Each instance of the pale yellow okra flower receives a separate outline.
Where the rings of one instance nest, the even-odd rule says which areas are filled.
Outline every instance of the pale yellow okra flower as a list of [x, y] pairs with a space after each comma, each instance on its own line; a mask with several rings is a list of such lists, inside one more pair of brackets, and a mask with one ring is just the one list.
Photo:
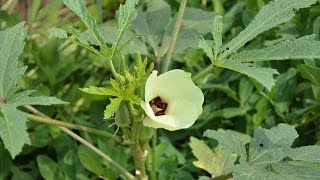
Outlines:
[[176, 69], [177, 70], [172, 70], [157, 76], [158, 72], [154, 70], [148, 78], [146, 82], [145, 91], [145, 102], [142, 102], [141, 106], [144, 109], [147, 116], [142, 123], [146, 126], [154, 128], [163, 128], [172, 131], [188, 128], [194, 124], [197, 118], [201, 115], [202, 111], [202, 105], [204, 101], [204, 96], [200, 88], [197, 87], [193, 82], [191, 78], [191, 74], [186, 72], [182, 70]]

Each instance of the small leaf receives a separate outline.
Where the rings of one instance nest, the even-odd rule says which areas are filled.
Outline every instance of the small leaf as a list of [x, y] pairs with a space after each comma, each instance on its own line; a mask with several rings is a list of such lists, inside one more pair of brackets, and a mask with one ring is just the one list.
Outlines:
[[86, 93], [91, 94], [99, 95], [112, 96], [119, 96], [119, 94], [115, 91], [112, 89], [100, 87], [89, 86], [91, 87], [85, 88], [80, 88], [80, 90]]
[[117, 98], [111, 99], [110, 97], [110, 104], [106, 106], [106, 108], [104, 112], [104, 119], [108, 119], [113, 116], [115, 112], [119, 107], [120, 103], [122, 102], [123, 98]]
[[214, 41], [214, 52], [215, 58], [216, 60], [218, 56], [221, 51], [222, 45], [222, 33], [223, 27], [222, 20], [222, 16], [216, 16], [214, 19], [214, 25], [212, 33]]
[[203, 49], [206, 54], [210, 59], [212, 62], [215, 60], [212, 50], [212, 48], [208, 43], [207, 41], [202, 38], [203, 39], [200, 39], [198, 47], [202, 49]]
[[206, 130], [203, 136], [211, 138], [217, 140], [218, 142], [221, 146], [223, 148], [226, 150], [236, 154], [244, 159], [247, 159], [246, 150], [244, 144], [241, 140], [241, 136], [237, 134], [232, 134], [224, 132], [220, 132], [213, 130]]
[[240, 79], [239, 90], [239, 95], [241, 103], [242, 104], [244, 104], [249, 98], [252, 94], [252, 92], [254, 87], [250, 80], [247, 78], [242, 78]]
[[101, 160], [97, 154], [93, 152], [89, 149], [83, 145], [80, 145], [78, 148], [78, 153], [77, 153], [81, 163], [86, 169], [95, 174], [99, 176], [104, 174], [104, 169], [101, 163]]
[[316, 163], [320, 163], [320, 146], [316, 145], [312, 145], [314, 146], [305, 146], [291, 149], [288, 151], [288, 155], [291, 159], [296, 160], [306, 161]]
[[10, 153], [12, 158], [13, 158], [20, 153], [24, 144], [30, 144], [30, 141], [29, 136], [26, 130], [27, 130], [27, 126], [26, 125], [27, 119], [25, 116], [25, 114], [11, 106], [5, 105], [0, 106], [0, 107], [2, 115], [0, 113], [0, 136], [6, 148]]
[[304, 78], [309, 80], [315, 85], [318, 87], [320, 87], [320, 68], [310, 66], [306, 65], [300, 65], [299, 68], [301, 73]]
[[88, 41], [84, 38], [80, 31], [72, 27], [70, 27], [69, 26], [68, 31], [74, 35], [82, 45], [89, 46], [89, 45]]
[[39, 155], [36, 160], [37, 160], [38, 167], [41, 175], [44, 179], [49, 180], [53, 180], [58, 178], [59, 176], [59, 170], [58, 166], [53, 160], [48, 157], [44, 155]]
[[269, 68], [263, 68], [253, 67], [253, 65], [249, 63], [240, 63], [239, 61], [231, 60], [230, 60], [225, 61], [227, 62], [215, 64], [219, 67], [221, 67], [233, 70], [246, 75], [255, 79], [262, 85], [268, 89], [270, 92], [271, 90], [271, 89], [275, 84], [275, 80], [273, 77], [274, 74], [279, 74], [277, 70]]
[[51, 37], [55, 37], [60, 39], [64, 39], [68, 37], [67, 34], [68, 33], [64, 30], [54, 27], [50, 29], [49, 34], [50, 32], [49, 38]]

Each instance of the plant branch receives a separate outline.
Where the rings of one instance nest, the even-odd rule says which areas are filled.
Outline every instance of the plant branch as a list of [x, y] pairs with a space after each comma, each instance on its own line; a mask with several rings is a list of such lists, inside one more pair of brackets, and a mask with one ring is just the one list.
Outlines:
[[[61, 130], [69, 135], [73, 138], [89, 148], [90, 149], [96, 153], [109, 163], [119, 171], [119, 173], [120, 173], [129, 180], [133, 180], [135, 179], [133, 175], [108, 156], [87, 141], [70, 130], [64, 127], [57, 126], [61, 129]], [[39, 116], [45, 117], [50, 119], [51, 118], [47, 116], [41, 112], [29, 105], [25, 105], [27, 106], [23, 106], [31, 112]]]
[[27, 118], [32, 121], [34, 121], [47, 124], [59, 126], [68, 128], [69, 129], [74, 129], [87, 132], [98, 135], [103, 136], [107, 138], [111, 138], [120, 143], [122, 142], [122, 138], [118, 136], [111, 133], [110, 133], [93, 128], [88, 127], [80, 125], [67, 122], [60, 121], [58, 120], [40, 116], [35, 115], [31, 114], [27, 114]]
[[168, 70], [171, 60], [172, 54], [174, 49], [178, 34], [182, 21], [187, 1], [188, 0], [182, 0], [180, 5], [178, 14], [177, 18], [172, 35], [171, 42], [169, 46], [168, 54], [167, 55], [164, 63], [163, 70], [162, 72], [166, 72]]
[[205, 76], [210, 73], [213, 72], [214, 68], [214, 67], [215, 66], [211, 65], [209, 66], [194, 76], [192, 79], [194, 82], [198, 82], [197, 81]]

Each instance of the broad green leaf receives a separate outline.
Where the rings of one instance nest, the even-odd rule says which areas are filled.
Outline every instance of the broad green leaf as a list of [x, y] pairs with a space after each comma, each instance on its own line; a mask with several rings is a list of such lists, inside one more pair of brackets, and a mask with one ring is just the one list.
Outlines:
[[18, 63], [18, 59], [24, 47], [25, 43], [24, 41], [25, 35], [23, 27], [23, 22], [16, 25], [0, 32], [0, 89], [0, 98], [7, 98], [11, 95], [16, 91], [16, 82], [25, 71], [27, 67], [19, 68], [17, 67]]
[[293, 142], [298, 136], [297, 132], [293, 127], [286, 124], [279, 124], [279, 125], [268, 130], [268, 129], [259, 128], [254, 132], [254, 136], [250, 144], [249, 151], [249, 159], [251, 163], [256, 164], [268, 164], [274, 162], [280, 161], [286, 156], [286, 152], [291, 146]]
[[87, 88], [80, 88], [80, 90], [86, 93], [98, 95], [113, 96], [119, 96], [119, 94], [115, 91], [112, 89], [108, 88], [98, 87], [91, 86]]
[[214, 52], [215, 60], [216, 60], [221, 51], [222, 45], [222, 35], [223, 27], [222, 20], [222, 16], [216, 16], [214, 19], [214, 25], [212, 33], [214, 41]]
[[24, 39], [25, 37], [23, 27], [23, 23], [19, 23], [19, 24], [0, 32], [0, 97], [1, 101], [0, 106], [0, 136], [5, 146], [9, 151], [13, 159], [19, 152], [20, 152], [24, 144], [30, 144], [29, 136], [28, 136], [26, 124], [27, 119], [24, 113], [16, 109], [18, 106], [27, 105], [40, 105], [63, 104], [64, 102], [54, 97], [28, 97], [33, 91], [26, 91], [15, 93], [17, 89], [16, 83], [20, 77], [25, 71], [27, 67], [19, 68], [17, 67], [18, 63], [18, 58], [22, 51], [24, 46]]
[[99, 43], [99, 45], [103, 48], [101, 49], [107, 50], [107, 47], [104, 42], [98, 30], [97, 25], [95, 20], [89, 13], [86, 8], [84, 0], [63, 0], [64, 4], [78, 16], [84, 23], [87, 27], [92, 33], [93, 35]]
[[58, 178], [59, 178], [59, 168], [57, 164], [51, 159], [48, 157], [44, 155], [39, 155], [36, 160], [37, 160], [38, 167], [41, 175], [44, 179], [49, 180], [54, 180]]
[[60, 39], [64, 39], [68, 37], [67, 34], [67, 32], [65, 30], [54, 27], [50, 29], [49, 33], [50, 33], [49, 37], [55, 37]]
[[142, 38], [142, 39], [150, 45], [154, 50], [155, 55], [159, 57], [163, 55], [166, 50], [162, 49], [160, 45], [161, 45], [165, 31], [165, 27], [169, 24], [169, 20], [171, 15], [171, 10], [169, 5], [163, 0], [150, 0], [147, 4], [147, 9], [143, 11], [143, 7], [138, 8], [138, 15], [132, 25], [133, 30], [137, 32]]
[[100, 176], [104, 174], [104, 169], [101, 163], [101, 160], [99, 156], [83, 145], [80, 145], [78, 148], [78, 153], [77, 153], [81, 163], [85, 168], [91, 172], [92, 172], [97, 175]]
[[111, 99], [110, 97], [110, 104], [106, 106], [106, 108], [104, 112], [104, 119], [108, 119], [113, 116], [115, 112], [118, 108], [120, 104], [123, 99], [124, 98], [117, 98]]
[[224, 51], [219, 57], [219, 59], [224, 59], [231, 54], [235, 52], [240, 48], [259, 34], [276, 26], [283, 23], [290, 21], [295, 15], [296, 11], [302, 8], [306, 8], [313, 4], [317, 3], [317, 0], [276, 0], [272, 1], [261, 9], [254, 19], [239, 35], [234, 38], [223, 47]]
[[233, 70], [246, 75], [256, 80], [270, 91], [271, 91], [271, 89], [275, 84], [275, 80], [273, 77], [274, 74], [279, 74], [277, 71], [277, 70], [269, 68], [263, 68], [253, 67], [253, 64], [249, 63], [241, 63], [238, 61], [232, 60], [228, 60], [222, 63], [217, 63], [216, 65], [219, 67], [221, 67]]
[[240, 162], [240, 164], [234, 166], [232, 170], [233, 170], [232, 176], [233, 174], [233, 179], [240, 180], [254, 180], [267, 179], [286, 180], [282, 176], [276, 173], [272, 172], [266, 168], [263, 168], [251, 166], [248, 163], [244, 162]]
[[248, 159], [247, 158], [246, 150], [244, 144], [241, 140], [241, 139], [240, 135], [236, 134], [232, 134], [224, 132], [220, 132], [215, 130], [207, 130], [204, 132], [204, 136], [207, 137], [217, 140], [219, 144], [224, 150], [229, 151], [236, 154], [242, 158], [244, 159]]
[[[183, 17], [183, 20], [181, 26], [185, 27], [187, 29], [193, 29], [197, 31], [197, 32], [201, 34], [205, 34], [211, 31], [213, 24], [213, 19], [215, 18], [216, 14], [217, 13], [201, 10], [203, 9], [194, 8], [190, 7], [186, 7]], [[178, 32], [181, 33], [185, 33], [182, 31]]]
[[295, 179], [299, 180], [312, 179], [319, 179], [320, 175], [320, 168], [311, 167], [302, 165], [289, 163], [285, 162], [280, 162], [272, 164], [272, 169], [276, 172], [280, 174], [285, 178], [283, 179]]
[[27, 119], [25, 116], [25, 114], [11, 106], [5, 105], [0, 105], [1, 112], [0, 117], [0, 136], [6, 148], [10, 153], [12, 157], [13, 158], [20, 153], [24, 144], [30, 144], [30, 140], [28, 134], [26, 130], [27, 128], [26, 123]]
[[291, 60], [314, 59], [320, 59], [320, 51], [319, 49], [320, 45], [320, 41], [315, 41], [315, 36], [313, 35], [309, 35], [311, 36], [305, 36], [298, 39], [284, 41], [272, 46], [266, 48], [254, 50], [247, 51], [243, 51], [237, 54], [234, 54], [232, 57], [242, 62], [260, 61], [275, 60], [286, 60], [290, 59]]
[[316, 163], [320, 163], [320, 146], [316, 145], [312, 145], [314, 146], [305, 146], [291, 149], [288, 151], [288, 155], [291, 159], [296, 160], [306, 161]]
[[320, 87], [320, 68], [314, 67], [307, 65], [300, 65], [299, 68], [301, 73], [304, 78], [309, 80], [315, 85], [318, 87]]
[[192, 138], [191, 136], [189, 145], [192, 150], [192, 152], [197, 159], [198, 160], [193, 162], [193, 164], [197, 167], [205, 170], [210, 173], [213, 177], [217, 176], [222, 175], [225, 168], [233, 165], [237, 158], [237, 156], [229, 152], [227, 152], [220, 148], [216, 148], [213, 152], [203, 141], [193, 137]]

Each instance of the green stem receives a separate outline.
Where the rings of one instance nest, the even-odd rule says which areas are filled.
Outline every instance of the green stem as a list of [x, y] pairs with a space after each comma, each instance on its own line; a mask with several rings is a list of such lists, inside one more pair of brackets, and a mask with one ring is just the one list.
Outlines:
[[213, 72], [214, 68], [214, 67], [215, 66], [211, 65], [209, 66], [194, 76], [192, 79], [194, 82], [198, 82], [197, 81], [205, 76], [210, 73]]
[[174, 49], [178, 34], [182, 21], [187, 1], [188, 0], [182, 0], [180, 4], [178, 15], [177, 14], [177, 19], [175, 23], [174, 29], [172, 34], [171, 43], [170, 42], [168, 53], [165, 60], [163, 70], [162, 72], [166, 72], [168, 70], [171, 60], [172, 54]]
[[136, 170], [136, 178], [139, 180], [144, 180], [148, 179], [147, 173], [146, 172], [146, 168], [145, 164], [147, 152], [144, 148], [141, 147], [144, 147], [140, 145], [139, 138], [140, 128], [143, 122], [135, 121], [132, 126], [131, 133], [131, 141], [133, 142], [130, 146], [130, 148], [133, 154], [133, 157]]
[[156, 153], [157, 137], [157, 129], [154, 129], [154, 133], [152, 141], [152, 156], [153, 154], [152, 161], [152, 167], [151, 178], [152, 180], [156, 180], [157, 179], [156, 174]]
[[[116, 169], [117, 169], [120, 174], [121, 174], [129, 180], [135, 180], [135, 178], [131, 173], [126, 170], [120, 165], [115, 161], [94, 146], [84, 139], [71, 131], [72, 130], [66, 129], [68, 128], [58, 126], [58, 128], [69, 135], [73, 138], [89, 148], [100, 156]], [[41, 112], [29, 105], [25, 105], [24, 107], [31, 112], [39, 116], [41, 116], [49, 119], [51, 118], [47, 116]]]
[[38, 122], [52, 125], [64, 127], [71, 129], [74, 129], [87, 132], [98, 135], [103, 136], [108, 138], [112, 138], [117, 142], [121, 143], [122, 142], [122, 138], [113, 134], [93, 128], [88, 127], [71, 123], [57, 120], [45, 117], [43, 117], [31, 114], [27, 114], [27, 117], [29, 120]]

